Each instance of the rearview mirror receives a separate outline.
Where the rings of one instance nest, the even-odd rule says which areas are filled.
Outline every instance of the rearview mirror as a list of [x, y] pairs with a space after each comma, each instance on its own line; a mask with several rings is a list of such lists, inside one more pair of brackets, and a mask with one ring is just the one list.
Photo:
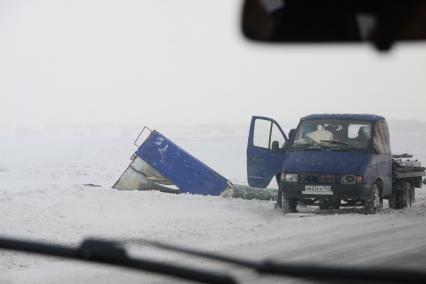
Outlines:
[[251, 40], [266, 42], [293, 43], [342, 43], [371, 42], [381, 51], [390, 49], [393, 43], [400, 41], [426, 40], [426, 0], [420, 0], [245, 0], [242, 16], [242, 30], [244, 35]]

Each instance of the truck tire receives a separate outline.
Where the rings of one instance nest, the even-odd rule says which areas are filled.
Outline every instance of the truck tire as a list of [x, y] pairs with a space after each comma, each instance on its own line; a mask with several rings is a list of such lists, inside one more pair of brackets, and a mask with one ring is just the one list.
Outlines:
[[389, 204], [389, 208], [394, 209], [399, 209], [400, 204], [399, 203], [399, 196], [398, 191], [394, 190], [393, 189], [392, 194], [389, 198], [388, 202]]
[[389, 207], [393, 209], [402, 209], [404, 204], [404, 199], [403, 194], [404, 188], [404, 184], [402, 181], [398, 181], [392, 185], [392, 194], [390, 199], [389, 200]]
[[297, 199], [291, 198], [286, 198], [282, 190], [280, 195], [281, 197], [281, 209], [284, 214], [289, 213], [296, 213], [297, 211], [296, 206], [297, 208]]
[[333, 203], [333, 208], [337, 210], [339, 210], [341, 205], [341, 199], [339, 198], [337, 199], [335, 199]]
[[403, 189], [398, 193], [399, 197], [398, 199], [399, 203], [399, 209], [403, 209], [407, 207], [408, 203], [408, 194], [407, 190], [403, 187]]
[[402, 209], [407, 207], [411, 207], [415, 200], [415, 190], [411, 183], [404, 181], [400, 181], [393, 185], [393, 189], [392, 194], [389, 200], [389, 207], [395, 209]]
[[414, 186], [410, 184], [411, 190], [410, 189], [411, 201], [411, 207], [415, 202], [415, 188]]
[[412, 183], [406, 182], [404, 182], [403, 181], [401, 190], [399, 192], [400, 197], [399, 200], [400, 201], [399, 208], [403, 209], [404, 208], [411, 207], [414, 202], [413, 200], [414, 196], [414, 189], [411, 184]]
[[368, 200], [366, 200], [364, 209], [365, 209], [366, 214], [374, 214], [380, 209], [383, 207], [383, 202], [381, 198], [380, 197], [380, 191], [379, 186], [376, 182], [371, 188], [370, 193]]
[[409, 182], [408, 183], [407, 181], [402, 184], [402, 191], [400, 191], [401, 196], [400, 200], [401, 200], [401, 208], [412, 207], [410, 206], [414, 203], [413, 200], [414, 189]]
[[319, 204], [319, 209], [322, 210], [327, 210], [329, 208], [327, 202], [325, 200], [321, 200]]

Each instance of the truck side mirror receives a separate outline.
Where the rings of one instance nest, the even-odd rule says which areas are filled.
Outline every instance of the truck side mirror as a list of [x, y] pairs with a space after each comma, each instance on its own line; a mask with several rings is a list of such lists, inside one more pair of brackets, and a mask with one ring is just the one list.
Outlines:
[[424, 179], [423, 181], [423, 185], [424, 183], [426, 186], [426, 179]]
[[279, 142], [277, 141], [273, 141], [271, 145], [271, 151], [274, 153], [278, 153], [280, 149], [279, 148]]
[[295, 133], [296, 129], [291, 129], [289, 132], [289, 140], [291, 140]]

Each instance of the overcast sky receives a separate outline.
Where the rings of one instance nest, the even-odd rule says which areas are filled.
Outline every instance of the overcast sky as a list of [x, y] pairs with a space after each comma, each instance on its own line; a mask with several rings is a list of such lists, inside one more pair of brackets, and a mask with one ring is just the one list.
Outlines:
[[306, 114], [329, 112], [376, 113], [392, 118], [426, 120], [426, 44], [413, 47], [401, 46], [388, 55], [379, 55], [370, 47], [325, 48], [273, 47], [251, 44], [243, 39], [239, 30], [240, 0], [178, 0], [124, 1], [6, 1], [0, 0], [0, 128], [5, 128], [84, 124], [139, 124], [143, 125], [178, 124], [190, 125], [203, 124], [246, 124], [253, 114], [271, 116], [282, 122], [293, 121]]

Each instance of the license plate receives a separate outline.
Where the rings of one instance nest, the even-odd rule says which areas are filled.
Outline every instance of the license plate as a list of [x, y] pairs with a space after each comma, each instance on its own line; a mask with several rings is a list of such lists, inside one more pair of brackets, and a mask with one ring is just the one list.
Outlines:
[[333, 191], [331, 190], [331, 186], [327, 186], [311, 185], [306, 185], [304, 191], [302, 191], [302, 194], [306, 194], [321, 195], [333, 195]]

